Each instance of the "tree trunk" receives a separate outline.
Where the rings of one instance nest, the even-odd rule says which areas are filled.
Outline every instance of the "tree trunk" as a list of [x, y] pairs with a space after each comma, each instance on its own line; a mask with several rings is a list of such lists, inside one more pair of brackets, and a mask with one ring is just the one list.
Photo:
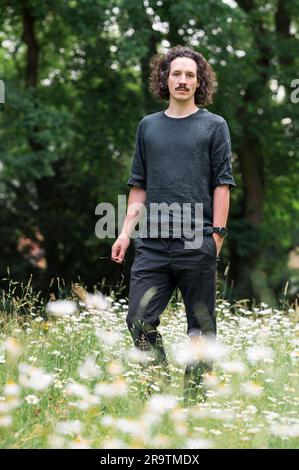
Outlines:
[[[242, 175], [244, 191], [243, 196], [243, 207], [242, 222], [239, 226], [244, 230], [243, 239], [246, 238], [247, 243], [244, 256], [239, 255], [232, 245], [232, 257], [228, 279], [229, 285], [233, 285], [234, 293], [234, 297], [254, 297], [265, 301], [263, 293], [259, 288], [260, 282], [258, 278], [260, 275], [257, 270], [257, 266], [260, 254], [259, 232], [262, 219], [264, 192], [264, 187], [261, 168], [262, 156], [256, 153], [256, 146], [248, 138], [238, 152], [240, 170]], [[264, 291], [264, 284], [262, 288]]]
[[[57, 256], [55, 256], [56, 240], [54, 240], [54, 234], [49, 233], [47, 221], [47, 207], [51, 202], [51, 185], [50, 178], [42, 177], [36, 181], [36, 188], [38, 197], [39, 217], [38, 215], [39, 224], [38, 228], [44, 237], [44, 242], [45, 254], [47, 262], [47, 269], [43, 276], [43, 281], [45, 285], [39, 287], [43, 290], [47, 289], [49, 282], [57, 273], [57, 265], [56, 267]], [[39, 49], [36, 37], [35, 26], [36, 19], [28, 6], [24, 6], [22, 15], [23, 21], [23, 33], [22, 37], [27, 47], [27, 54], [25, 78], [26, 88], [33, 89], [33, 100], [35, 100], [34, 92], [38, 83]], [[40, 152], [44, 149], [43, 145], [38, 142], [37, 136], [39, 131], [38, 126], [35, 126], [28, 138], [28, 142], [30, 147], [33, 152]]]
[[35, 88], [37, 84], [38, 76], [38, 66], [39, 50], [35, 34], [34, 28], [35, 18], [31, 13], [27, 5], [23, 10], [23, 39], [27, 46], [27, 52], [26, 75], [26, 86], [27, 88], [31, 87]]

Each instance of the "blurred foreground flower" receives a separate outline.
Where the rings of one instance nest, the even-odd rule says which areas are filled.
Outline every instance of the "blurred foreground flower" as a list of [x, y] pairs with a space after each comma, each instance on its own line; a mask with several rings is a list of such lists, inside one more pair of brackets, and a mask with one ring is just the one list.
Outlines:
[[8, 381], [5, 385], [3, 391], [4, 395], [9, 396], [17, 396], [19, 395], [21, 390], [19, 385], [13, 381]]
[[90, 379], [98, 377], [101, 373], [101, 369], [99, 367], [96, 363], [94, 358], [92, 356], [88, 356], [84, 361], [78, 368], [77, 371], [81, 378], [86, 379]]
[[158, 394], [151, 396], [151, 397], [147, 405], [147, 410], [153, 413], [162, 414], [163, 414], [171, 410], [177, 406], [178, 402], [178, 397], [177, 397], [173, 395], [163, 395]]
[[51, 301], [47, 303], [46, 308], [48, 312], [49, 313], [55, 316], [68, 316], [72, 315], [76, 312], [77, 308], [76, 303], [72, 301], [66, 300], [59, 300], [55, 301]]
[[8, 413], [13, 410], [17, 408], [22, 404], [21, 400], [19, 400], [19, 398], [12, 396], [8, 396], [10, 397], [5, 397], [5, 399], [0, 401], [0, 413]]
[[7, 415], [3, 415], [5, 416], [0, 416], [0, 427], [8, 427], [12, 425], [12, 421], [13, 421], [11, 416]]
[[88, 310], [89, 309], [102, 310], [106, 310], [110, 308], [111, 306], [111, 299], [107, 297], [104, 296], [101, 292], [97, 290], [94, 294], [88, 293], [84, 288], [84, 287], [77, 283], [74, 283], [72, 289], [74, 294], [84, 302]]
[[247, 367], [240, 361], [226, 361], [221, 363], [220, 362], [220, 367], [221, 367], [223, 371], [230, 373], [241, 374], [241, 375], [247, 372]]
[[88, 293], [87, 297], [85, 302], [86, 304], [87, 309], [104, 310], [108, 310], [111, 306], [111, 302], [100, 292], [98, 291], [95, 292], [97, 293], [93, 294]]
[[30, 388], [39, 391], [46, 389], [53, 381], [53, 375], [46, 373], [43, 369], [35, 367], [25, 364], [19, 364], [19, 381], [20, 385], [26, 388]]
[[118, 438], [110, 438], [112, 439], [108, 439], [102, 443], [102, 448], [105, 449], [123, 449], [128, 448], [128, 444], [127, 444], [122, 440]]
[[213, 442], [210, 440], [202, 438], [188, 438], [182, 448], [185, 449], [208, 449], [213, 447]]
[[71, 449], [90, 449], [91, 447], [90, 443], [89, 441], [78, 436], [77, 438], [76, 438], [68, 444], [68, 448]]
[[142, 351], [136, 347], [133, 347], [126, 351], [126, 357], [128, 361], [135, 363], [145, 363], [143, 364], [150, 362], [154, 360], [154, 357], [151, 351]]
[[99, 383], [95, 386], [94, 393], [97, 395], [105, 397], [111, 397], [122, 396], [126, 395], [128, 391], [126, 382], [125, 381], [120, 379], [112, 383]]
[[290, 437], [299, 437], [299, 424], [278, 424], [274, 423], [270, 426], [270, 430], [271, 434], [281, 437], [289, 438]]
[[181, 349], [173, 348], [173, 355], [176, 362], [180, 364], [191, 363], [191, 364], [198, 361], [213, 362], [219, 362], [226, 358], [229, 352], [228, 347], [222, 343], [215, 339], [207, 336], [201, 335], [203, 336], [193, 336], [189, 343], [184, 347], [179, 348]]
[[56, 424], [56, 431], [58, 434], [69, 435], [77, 435], [81, 433], [82, 431], [82, 424], [80, 420], [71, 420], [69, 421], [61, 421]]
[[247, 356], [250, 362], [257, 362], [259, 361], [272, 362], [273, 356], [274, 356], [273, 351], [271, 348], [263, 346], [254, 346], [247, 349]]
[[121, 334], [119, 332], [115, 331], [109, 331], [103, 330], [99, 328], [96, 328], [95, 333], [96, 337], [102, 341], [104, 345], [111, 346], [115, 346], [122, 338]]
[[220, 381], [218, 377], [213, 373], [210, 372], [203, 375], [204, 385], [209, 389], [213, 389], [215, 388], [219, 385]]
[[89, 394], [90, 393], [88, 389], [85, 385], [78, 383], [71, 382], [66, 385], [65, 390], [67, 394], [72, 395], [79, 396], [77, 397], [83, 398], [87, 397]]
[[240, 390], [243, 394], [248, 395], [253, 397], [257, 397], [261, 395], [263, 392], [263, 387], [253, 382], [249, 381], [245, 382], [246, 383], [241, 384]]
[[65, 387], [65, 391], [67, 395], [73, 395], [82, 399], [75, 402], [70, 402], [70, 406], [71, 405], [79, 409], [84, 411], [91, 407], [91, 406], [96, 405], [100, 402], [99, 398], [92, 394], [90, 392], [86, 386], [78, 383], [70, 383]]
[[112, 376], [118, 376], [122, 374], [123, 372], [123, 368], [120, 362], [116, 361], [113, 361], [108, 364], [107, 369], [108, 374]]
[[115, 419], [114, 424], [117, 430], [121, 431], [123, 433], [128, 434], [134, 436], [138, 438], [145, 439], [147, 436], [146, 431], [148, 430], [144, 427], [144, 423], [141, 421], [124, 418], [119, 418]]
[[3, 343], [2, 348], [6, 351], [8, 355], [14, 359], [18, 358], [20, 355], [22, 351], [22, 349], [20, 345], [16, 339], [12, 337], [8, 337]]

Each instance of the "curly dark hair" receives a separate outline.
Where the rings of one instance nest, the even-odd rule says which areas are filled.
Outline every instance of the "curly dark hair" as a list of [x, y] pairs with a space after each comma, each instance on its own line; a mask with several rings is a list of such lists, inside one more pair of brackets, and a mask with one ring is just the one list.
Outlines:
[[212, 103], [212, 99], [217, 87], [216, 76], [211, 66], [203, 56], [201, 53], [197, 52], [186, 46], [177, 45], [169, 50], [166, 54], [155, 54], [150, 61], [150, 79], [149, 90], [155, 97], [168, 100], [170, 96], [167, 81], [169, 75], [171, 62], [178, 57], [187, 57], [193, 59], [197, 64], [197, 79], [199, 80], [200, 84], [194, 95], [195, 103], [203, 107]]

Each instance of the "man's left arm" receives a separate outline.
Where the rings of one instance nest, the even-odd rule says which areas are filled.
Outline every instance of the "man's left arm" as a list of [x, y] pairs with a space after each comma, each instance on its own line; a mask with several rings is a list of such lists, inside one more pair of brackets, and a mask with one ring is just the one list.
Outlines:
[[[229, 211], [230, 193], [230, 189], [228, 184], [225, 184], [218, 186], [214, 189], [213, 196], [213, 227], [226, 227]], [[217, 248], [217, 256], [219, 256], [224, 239], [219, 234], [214, 232], [213, 236], [215, 240]]]
[[[236, 186], [233, 175], [231, 158], [232, 156], [231, 145], [231, 141], [229, 129], [225, 119], [222, 119], [217, 126], [212, 140], [211, 155], [212, 180], [213, 198], [213, 227], [226, 227], [229, 212], [230, 190]], [[213, 232], [213, 236], [215, 240], [217, 248], [217, 256], [219, 255], [224, 238], [217, 233]]]

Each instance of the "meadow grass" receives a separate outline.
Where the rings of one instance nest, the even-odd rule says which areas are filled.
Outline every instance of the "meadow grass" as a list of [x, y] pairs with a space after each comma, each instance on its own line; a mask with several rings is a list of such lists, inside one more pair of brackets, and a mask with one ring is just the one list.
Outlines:
[[[66, 314], [61, 306], [61, 315], [47, 314], [40, 302], [38, 308], [27, 291], [27, 303], [19, 299], [13, 302], [9, 312], [1, 312], [0, 361], [0, 436], [1, 448], [148, 448], [156, 449], [241, 448], [299, 448], [299, 382], [298, 375], [299, 353], [299, 312], [294, 308], [274, 309], [262, 304], [250, 310], [243, 305], [231, 305], [228, 301], [217, 300], [218, 329], [216, 343], [206, 342], [202, 346], [214, 360], [213, 372], [206, 375], [207, 401], [186, 407], [183, 400], [183, 372], [190, 353], [186, 329], [185, 310], [182, 302], [172, 301], [162, 316], [160, 327], [171, 370], [171, 385], [161, 380], [161, 371], [153, 370], [147, 357], [132, 348], [132, 340], [127, 330], [125, 319], [128, 306], [126, 298], [116, 301], [114, 295], [107, 298], [108, 305], [105, 309], [76, 300], [74, 312]], [[20, 301], [26, 308], [26, 314], [20, 312]], [[11, 299], [6, 298], [2, 305], [6, 307]]]

